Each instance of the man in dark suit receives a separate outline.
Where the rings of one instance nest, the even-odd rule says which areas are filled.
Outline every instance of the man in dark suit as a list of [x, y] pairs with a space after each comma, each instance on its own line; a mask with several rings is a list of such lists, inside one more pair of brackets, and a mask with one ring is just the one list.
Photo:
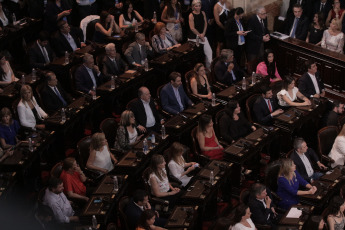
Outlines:
[[105, 47], [106, 55], [102, 60], [102, 72], [105, 76], [109, 77], [114, 76], [118, 76], [124, 73], [128, 68], [128, 66], [121, 57], [120, 54], [116, 53], [116, 48], [114, 43], [108, 43]]
[[214, 67], [214, 71], [217, 81], [229, 86], [238, 81], [242, 79], [244, 75], [244, 73], [240, 68], [237, 63], [234, 59], [234, 55], [232, 50], [228, 49], [225, 49], [221, 50], [220, 58], [217, 62]]
[[151, 99], [151, 95], [149, 89], [145, 87], [141, 87], [138, 91], [138, 97], [140, 97], [130, 104], [130, 109], [134, 114], [138, 125], [138, 129], [142, 132], [150, 131], [152, 130], [158, 132], [160, 132], [161, 124], [165, 123], [164, 122], [164, 121], [158, 112], [155, 107], [154, 101], [152, 100]]
[[45, 75], [47, 82], [43, 88], [42, 89], [41, 93], [42, 101], [46, 110], [49, 114], [51, 114], [55, 112], [59, 109], [67, 106], [72, 100], [72, 99], [59, 84], [55, 74], [50, 71], [45, 74]]
[[[301, 6], [306, 17], [311, 18], [312, 16], [313, 10], [313, 6], [314, 0], [290, 0], [289, 5], [286, 16], [287, 18], [292, 16], [294, 15], [293, 11], [293, 7], [297, 4], [301, 5]], [[324, 16], [327, 17], [327, 15]], [[328, 12], [327, 13], [328, 15]]]
[[344, 110], [344, 102], [339, 102], [341, 101], [334, 100], [332, 104], [332, 110], [328, 113], [324, 119], [324, 126], [341, 126], [344, 124], [339, 124], [339, 115], [343, 115], [342, 114]]
[[250, 190], [250, 196], [248, 200], [248, 205], [252, 213], [251, 217], [252, 221], [256, 224], [275, 226], [274, 222], [276, 224], [278, 219], [279, 221], [278, 215], [275, 210], [275, 206], [272, 200], [271, 194], [269, 190], [267, 189], [265, 185], [258, 183], [254, 183], [256, 184], [253, 184]]
[[92, 55], [87, 53], [86, 53], [83, 58], [83, 64], [76, 70], [75, 75], [75, 81], [76, 89], [88, 94], [92, 96], [96, 94], [95, 90], [103, 81], [103, 76], [102, 74], [99, 70], [98, 66], [94, 64], [94, 59]]
[[256, 59], [262, 58], [264, 54], [264, 43], [269, 41], [270, 39], [269, 32], [267, 28], [267, 13], [265, 8], [264, 7], [260, 7], [256, 10], [256, 14], [251, 17], [248, 21], [247, 31], [252, 31], [247, 34], [246, 44], [247, 60], [252, 61]]
[[316, 180], [323, 176], [323, 173], [313, 171], [317, 167], [313, 165], [317, 165], [319, 169], [327, 169], [327, 167], [325, 166], [320, 162], [318, 157], [314, 150], [308, 147], [306, 143], [303, 138], [296, 138], [294, 141], [294, 150], [290, 157], [293, 161], [296, 166], [296, 169], [298, 172], [306, 181], [311, 182], [311, 180]]
[[302, 76], [298, 81], [298, 88], [301, 93], [308, 98], [315, 97], [315, 98], [324, 97], [325, 95], [325, 90], [323, 82], [321, 80], [319, 72], [317, 70], [317, 66], [315, 62], [311, 60], [307, 60], [305, 64], [308, 71], [304, 74]]
[[54, 60], [55, 55], [49, 44], [48, 39], [49, 41], [49, 36], [47, 32], [41, 31], [39, 34], [38, 40], [30, 47], [28, 52], [30, 65], [32, 68], [36, 68], [45, 69], [48, 64]]
[[325, 22], [329, 12], [332, 8], [332, 4], [331, 0], [318, 0], [314, 3], [313, 8], [313, 14], [309, 17], [311, 21], [312, 18], [315, 14], [320, 12], [323, 13], [324, 18], [324, 22]]
[[82, 31], [78, 28], [75, 28], [71, 29], [69, 25], [66, 21], [62, 20], [57, 23], [59, 24], [58, 25], [59, 31], [56, 32], [52, 39], [52, 45], [58, 57], [60, 57], [64, 56], [66, 51], [69, 53], [75, 52], [74, 51], [86, 46], [84, 42], [82, 41], [84, 40]]
[[284, 112], [281, 108], [280, 110], [277, 103], [273, 98], [273, 95], [272, 90], [269, 86], [265, 85], [261, 87], [261, 89], [262, 97], [259, 97], [256, 101], [253, 106], [253, 111], [256, 117], [256, 120], [259, 124], [264, 125], [269, 125], [267, 126], [273, 125], [273, 117], [278, 115]]
[[135, 36], [136, 41], [130, 44], [126, 50], [124, 54], [126, 56], [128, 63], [139, 67], [143, 66], [144, 62], [148, 55], [153, 55], [153, 50], [149, 43], [145, 41], [145, 35], [141, 33], [137, 33]]
[[162, 89], [160, 93], [162, 108], [169, 113], [174, 114], [174, 115], [179, 113], [185, 109], [189, 106], [194, 106], [193, 102], [189, 99], [184, 90], [182, 84], [181, 78], [181, 74], [176, 72], [172, 72], [169, 76], [170, 80], [170, 83], [167, 83]]
[[[125, 208], [125, 213], [127, 217], [128, 222], [128, 226], [130, 230], [134, 230], [137, 227], [139, 218], [140, 218], [141, 214], [144, 210], [151, 209], [151, 206], [149, 202], [148, 195], [145, 190], [136, 190], [133, 195], [133, 197], [130, 202], [129, 202]], [[160, 218], [156, 218], [154, 225], [163, 227], [166, 223], [166, 219]], [[158, 214], [157, 211], [156, 214]]]
[[300, 4], [295, 4], [293, 8], [293, 13], [294, 15], [288, 17], [286, 23], [285, 30], [285, 34], [286, 34], [293, 38], [299, 39], [305, 41], [308, 33], [309, 27], [309, 19], [304, 15], [303, 14], [303, 10]]

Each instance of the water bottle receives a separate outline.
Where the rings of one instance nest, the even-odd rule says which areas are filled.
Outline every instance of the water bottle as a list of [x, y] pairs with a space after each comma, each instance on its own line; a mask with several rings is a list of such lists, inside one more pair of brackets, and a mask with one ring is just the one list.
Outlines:
[[143, 151], [145, 155], [148, 153], [148, 142], [146, 138], [143, 140]]
[[196, 46], [199, 47], [200, 45], [200, 39], [198, 35], [196, 37]]
[[149, 64], [147, 58], [145, 58], [144, 67], [144, 69], [146, 72], [149, 71]]
[[14, 25], [18, 24], [16, 22], [16, 16], [14, 12], [12, 15], [13, 26]]
[[114, 191], [115, 193], [118, 192], [119, 189], [117, 176], [113, 176], [114, 187]]
[[152, 134], [151, 139], [151, 143], [154, 144], [155, 144], [155, 134]]
[[96, 88], [94, 85], [92, 89], [94, 91], [94, 95], [92, 97], [93, 100], [96, 100], [97, 98], [96, 92]]
[[32, 70], [32, 82], [35, 82], [37, 78], [36, 77], [36, 71], [34, 67]]
[[97, 220], [94, 214], [92, 217], [92, 227], [93, 229], [97, 229]]
[[153, 23], [156, 24], [157, 22], [157, 16], [155, 11], [154, 10], [153, 17]]
[[161, 130], [162, 139], [165, 139], [166, 137], [166, 132], [165, 127], [166, 126], [162, 125]]
[[212, 93], [212, 106], [216, 106], [216, 98], [215, 93]]
[[29, 138], [28, 141], [29, 147], [29, 151], [32, 152], [34, 151], [33, 143], [31, 138]]
[[26, 81], [25, 80], [25, 75], [22, 75], [21, 80], [21, 84], [24, 85], [25, 85]]
[[209, 181], [212, 186], [214, 182], [214, 174], [213, 170], [211, 170], [210, 175], [210, 181]]
[[109, 83], [111, 83], [110, 87], [112, 90], [115, 89], [115, 81], [114, 76], [111, 76], [111, 81], [110, 79], [111, 82]]
[[61, 111], [61, 122], [64, 123], [66, 122], [66, 117], [65, 108], [62, 108]]
[[256, 73], [254, 72], [252, 72], [252, 84], [253, 86], [256, 82]]
[[134, 25], [135, 29], [135, 33], [139, 32], [138, 31], [138, 24], [135, 18], [133, 21], [133, 22], [135, 26]]
[[242, 84], [242, 89], [245, 90], [246, 90], [246, 81], [245, 77], [243, 77]]
[[69, 64], [69, 55], [68, 51], [65, 51], [65, 60], [64, 64], [66, 65]]

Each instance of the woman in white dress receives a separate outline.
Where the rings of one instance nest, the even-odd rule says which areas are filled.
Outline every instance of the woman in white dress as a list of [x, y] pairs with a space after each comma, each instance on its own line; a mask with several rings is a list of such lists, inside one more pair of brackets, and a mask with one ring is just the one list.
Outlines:
[[108, 143], [105, 137], [104, 133], [95, 133], [92, 137], [90, 147], [90, 154], [87, 163], [86, 167], [93, 170], [98, 171], [105, 174], [114, 169], [114, 164], [116, 164], [117, 160], [111, 152], [110, 154]]
[[167, 29], [175, 40], [179, 42], [182, 41], [182, 28], [181, 23], [183, 23], [182, 11], [181, 10], [181, 4], [177, 1], [179, 0], [169, 0], [169, 1], [164, 8], [164, 9], [161, 16], [161, 20], [166, 23], [166, 25]]
[[135, 10], [134, 11], [133, 6], [131, 2], [126, 2], [124, 5], [122, 10], [123, 12], [119, 17], [119, 27], [122, 29], [124, 29], [132, 27], [136, 25], [136, 24], [140, 24], [139, 25], [144, 21], [142, 16]]
[[[292, 76], [287, 76], [283, 84], [283, 89], [279, 92], [277, 94], [278, 102], [280, 106], [306, 106], [311, 104], [310, 100], [301, 93], [299, 91], [297, 87], [295, 87], [295, 80]], [[303, 101], [304, 102], [294, 102], [297, 98]]]
[[11, 67], [9, 63], [6, 59], [6, 57], [2, 54], [0, 54], [0, 85], [6, 85], [18, 80], [15, 76]]
[[192, 162], [186, 163], [183, 156], [185, 149], [182, 144], [178, 143], [179, 142], [174, 142], [171, 146], [169, 150], [169, 160], [168, 167], [170, 171], [170, 173], [182, 182], [182, 186], [184, 187], [188, 184], [192, 177], [187, 176], [187, 174], [194, 170], [197, 166], [196, 162]]
[[332, 51], [343, 54], [344, 40], [344, 33], [341, 32], [341, 25], [339, 21], [340, 20], [334, 19], [331, 22], [329, 29], [324, 31], [321, 43], [321, 47], [325, 48]]
[[344, 165], [345, 157], [345, 125], [343, 125], [342, 129], [338, 135], [335, 140], [332, 148], [330, 154], [329, 152], [329, 157], [333, 159], [335, 162], [331, 164], [332, 169], [333, 168], [339, 165]]
[[256, 230], [256, 228], [250, 217], [252, 215], [248, 206], [244, 204], [239, 204], [241, 205], [237, 206], [233, 215], [232, 221], [233, 223], [229, 228], [229, 230]]

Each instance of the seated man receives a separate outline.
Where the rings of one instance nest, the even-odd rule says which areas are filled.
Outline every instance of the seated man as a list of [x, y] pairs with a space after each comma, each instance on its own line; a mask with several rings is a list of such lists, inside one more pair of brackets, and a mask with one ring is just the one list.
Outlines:
[[51, 114], [64, 107], [71, 103], [72, 99], [65, 91], [61, 86], [58, 81], [55, 74], [53, 72], [49, 71], [45, 74], [46, 79], [46, 83], [42, 89], [41, 94], [42, 101], [46, 110], [49, 114]]
[[317, 98], [326, 96], [325, 95], [325, 90], [323, 82], [321, 81], [320, 74], [317, 70], [317, 66], [315, 62], [311, 60], [307, 60], [305, 64], [307, 69], [306, 73], [302, 75], [298, 82], [298, 88], [301, 93], [308, 98], [315, 97]]
[[332, 109], [327, 115], [325, 118], [325, 126], [338, 126], [342, 127], [343, 124], [339, 124], [339, 115], [343, 115], [342, 114], [344, 110], [344, 103], [336, 100], [334, 100], [332, 104]]
[[170, 113], [175, 115], [179, 113], [185, 109], [189, 106], [194, 106], [193, 102], [189, 99], [184, 90], [182, 84], [181, 78], [181, 74], [177, 72], [173, 72], [169, 75], [170, 81], [170, 83], [167, 83], [162, 89], [160, 93], [162, 109]]
[[102, 73], [109, 78], [112, 76], [118, 76], [124, 73], [128, 68], [128, 66], [121, 57], [119, 53], [116, 53], [116, 48], [114, 43], [110, 43], [105, 46], [106, 55], [102, 60], [103, 69], [102, 67]]
[[86, 46], [84, 42], [83, 43], [84, 39], [83, 34], [80, 28], [71, 28], [67, 22], [63, 20], [59, 21], [57, 25], [58, 25], [59, 31], [56, 32], [52, 39], [52, 45], [58, 57], [60, 57], [64, 56], [66, 51], [69, 53], [75, 52], [74, 51]]
[[130, 106], [130, 110], [134, 113], [136, 121], [138, 125], [139, 130], [142, 132], [146, 132], [146, 128], [148, 131], [152, 130], [156, 132], [160, 132], [161, 124], [165, 123], [164, 122], [164, 121], [156, 109], [155, 105], [153, 100], [151, 100], [151, 95], [149, 89], [145, 87], [141, 87], [138, 91], [138, 96], [139, 98], [134, 101]]
[[93, 96], [96, 92], [93, 90], [103, 83], [103, 76], [99, 69], [97, 65], [94, 64], [94, 59], [92, 55], [87, 53], [86, 53], [83, 58], [83, 64], [76, 70], [75, 75], [75, 81], [76, 89]]
[[149, 43], [145, 41], [145, 35], [141, 33], [137, 33], [135, 36], [136, 41], [130, 44], [126, 50], [124, 54], [126, 56], [128, 63], [132, 64], [134, 66], [139, 66], [137, 67], [143, 66], [144, 62], [148, 55], [151, 56], [153, 55], [153, 50]]
[[74, 216], [74, 212], [71, 206], [71, 204], [69, 200], [68, 200], [63, 192], [64, 188], [62, 180], [58, 178], [52, 177], [51, 177], [49, 181], [49, 183], [48, 187], [45, 192], [45, 194], [43, 198], [43, 203], [51, 208], [54, 214], [54, 217], [57, 222], [61, 223], [65, 223], [76, 222], [80, 219], [76, 216]]
[[282, 109], [277, 109], [279, 108], [277, 102], [273, 99], [273, 95], [272, 90], [269, 86], [265, 85], [261, 87], [261, 89], [262, 97], [259, 97], [256, 101], [253, 106], [253, 111], [256, 117], [257, 122], [262, 125], [266, 125], [268, 126], [273, 125], [273, 117], [278, 115], [284, 112]]
[[63, 162], [63, 170], [60, 176], [61, 180], [63, 181], [64, 187], [64, 191], [70, 199], [74, 199], [78, 201], [86, 202], [90, 199], [86, 196], [86, 188], [84, 184], [83, 184], [87, 179], [87, 178], [82, 171], [73, 157], [67, 157]]
[[251, 186], [250, 196], [248, 200], [248, 205], [252, 213], [251, 218], [255, 224], [267, 225], [274, 226], [274, 223], [277, 223], [277, 219], [278, 215], [275, 210], [275, 206], [272, 200], [272, 196], [269, 190], [268, 191], [265, 185], [258, 183], [256, 183]]
[[32, 68], [36, 68], [45, 69], [45, 68], [49, 63], [53, 61], [55, 55], [49, 44], [48, 39], [49, 41], [49, 35], [47, 32], [41, 31], [38, 36], [38, 40], [29, 48], [28, 52], [30, 65]]
[[[125, 213], [127, 217], [129, 228], [130, 230], [134, 230], [137, 226], [139, 218], [140, 218], [141, 214], [144, 210], [151, 209], [151, 205], [150, 205], [147, 192], [143, 190], [136, 190], [133, 195], [133, 197], [130, 202], [129, 202], [125, 208]], [[166, 220], [167, 219], [161, 218], [160, 219], [158, 215], [156, 219], [154, 225], [164, 227]], [[156, 214], [158, 214], [157, 211]]]
[[214, 67], [214, 73], [216, 77], [217, 81], [229, 86], [238, 81], [242, 79], [243, 79], [244, 73], [238, 66], [235, 59], [234, 58], [233, 51], [229, 49], [223, 49], [220, 54], [220, 58], [217, 62]]
[[303, 10], [301, 5], [296, 3], [293, 7], [293, 15], [289, 15], [286, 20], [285, 32], [283, 32], [293, 38], [299, 39], [305, 41], [309, 30], [309, 21], [307, 17], [303, 14]]
[[327, 167], [325, 166], [320, 162], [318, 157], [314, 150], [308, 147], [306, 143], [303, 138], [296, 138], [294, 141], [294, 150], [290, 157], [293, 161], [296, 166], [296, 169], [301, 176], [302, 176], [305, 181], [311, 182], [311, 180], [316, 180], [323, 176], [323, 173], [317, 172], [314, 171], [315, 167], [313, 167], [316, 163], [320, 170], [321, 169], [327, 169]]

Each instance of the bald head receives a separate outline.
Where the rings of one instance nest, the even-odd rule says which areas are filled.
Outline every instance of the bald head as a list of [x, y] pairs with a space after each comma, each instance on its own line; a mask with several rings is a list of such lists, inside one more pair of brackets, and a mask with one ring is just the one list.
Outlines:
[[143, 86], [144, 87], [140, 87], [138, 91], [138, 95], [140, 99], [146, 102], [150, 102], [151, 95], [149, 90], [148, 88]]

